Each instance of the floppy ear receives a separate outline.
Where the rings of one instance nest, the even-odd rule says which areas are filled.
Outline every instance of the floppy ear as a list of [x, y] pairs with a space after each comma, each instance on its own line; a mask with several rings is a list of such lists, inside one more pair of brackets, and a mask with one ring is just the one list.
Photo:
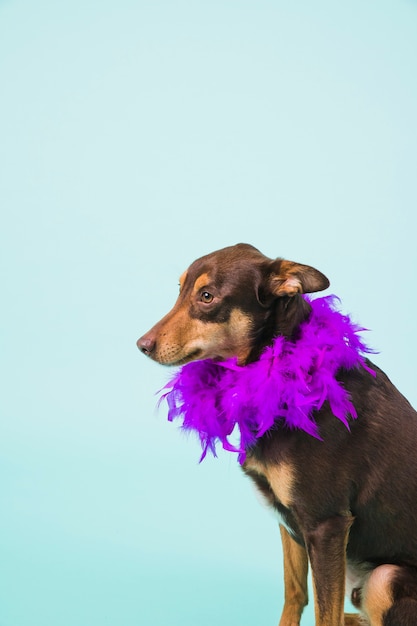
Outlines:
[[285, 260], [275, 260], [272, 269], [269, 279], [269, 289], [272, 294], [279, 297], [286, 296], [293, 296], [299, 293], [309, 293], [323, 290], [327, 288], [330, 283], [326, 276], [312, 267]]

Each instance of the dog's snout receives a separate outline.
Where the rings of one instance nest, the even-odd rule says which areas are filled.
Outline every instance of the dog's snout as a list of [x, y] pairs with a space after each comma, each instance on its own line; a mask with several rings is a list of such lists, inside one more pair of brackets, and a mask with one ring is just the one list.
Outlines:
[[142, 353], [148, 356], [150, 356], [154, 350], [155, 348], [156, 342], [154, 337], [148, 335], [144, 335], [144, 336], [137, 340], [137, 346]]

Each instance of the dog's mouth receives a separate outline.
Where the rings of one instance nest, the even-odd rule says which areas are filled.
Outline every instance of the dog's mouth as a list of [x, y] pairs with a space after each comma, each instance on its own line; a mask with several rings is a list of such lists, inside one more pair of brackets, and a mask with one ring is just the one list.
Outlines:
[[180, 359], [176, 361], [169, 363], [167, 363], [167, 365], [175, 367], [181, 366], [192, 361], [199, 360], [199, 359], [202, 355], [203, 351], [200, 349], [196, 349]]
[[[230, 358], [233, 358], [230, 356], [224, 356], [212, 354], [208, 354], [204, 355], [204, 351], [201, 349], [197, 349], [186, 356], [174, 362], [166, 363], [166, 365], [172, 367], [176, 367], [181, 366], [194, 361], [201, 360], [209, 360], [220, 363], [225, 361]], [[243, 366], [245, 364], [245, 360], [243, 358], [240, 362], [238, 358], [238, 364]]]

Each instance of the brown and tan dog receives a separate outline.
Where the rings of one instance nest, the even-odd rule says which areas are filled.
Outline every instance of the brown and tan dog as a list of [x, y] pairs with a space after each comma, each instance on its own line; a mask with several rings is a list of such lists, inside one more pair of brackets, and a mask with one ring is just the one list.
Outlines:
[[[284, 560], [285, 600], [280, 626], [297, 626], [307, 601], [307, 574], [309, 563], [312, 571], [317, 626], [334, 626], [368, 624], [372, 626], [415, 626], [417, 622], [417, 414], [382, 371], [372, 365], [377, 374], [375, 379], [360, 369], [339, 372], [338, 378], [349, 392], [358, 414], [349, 431], [333, 416], [327, 402], [315, 416], [320, 429], [321, 441], [302, 432], [278, 428], [268, 432], [247, 453], [244, 470], [255, 482], [258, 488], [280, 515]], [[235, 355], [242, 366], [254, 361], [277, 334], [296, 339], [297, 328], [309, 315], [310, 307], [299, 294], [320, 291], [330, 284], [324, 275], [311, 267], [280, 259], [271, 260], [248, 244], [239, 244], [210, 254], [195, 261], [180, 278], [180, 294], [174, 308], [137, 342], [140, 350], [163, 365], [178, 365], [198, 359], [224, 360]], [[345, 592], [359, 610], [361, 615], [344, 615]]]

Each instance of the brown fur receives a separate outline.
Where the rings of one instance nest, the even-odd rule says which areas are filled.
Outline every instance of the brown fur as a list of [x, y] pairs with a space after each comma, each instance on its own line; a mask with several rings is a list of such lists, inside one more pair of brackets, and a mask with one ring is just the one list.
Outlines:
[[[315, 439], [302, 432], [277, 428], [265, 434], [247, 454], [244, 470], [253, 480], [270, 505], [280, 513], [284, 561], [285, 601], [280, 626], [297, 626], [307, 599], [307, 567], [311, 564], [317, 626], [410, 626], [417, 624], [417, 413], [382, 372], [375, 365], [376, 379], [363, 370], [340, 371], [339, 378], [350, 394], [359, 416], [349, 431], [332, 415], [327, 402], [315, 416], [323, 441]], [[192, 360], [210, 358], [220, 360], [235, 356], [242, 365], [256, 360], [264, 348], [279, 334], [296, 339], [299, 324], [309, 316], [310, 307], [299, 294], [325, 289], [329, 283], [322, 273], [308, 266], [281, 259], [269, 259], [250, 245], [240, 244], [213, 253], [195, 261], [180, 279], [180, 294], [174, 308], [137, 343], [146, 355], [165, 365], [178, 365]], [[343, 614], [345, 583], [361, 615]]]

